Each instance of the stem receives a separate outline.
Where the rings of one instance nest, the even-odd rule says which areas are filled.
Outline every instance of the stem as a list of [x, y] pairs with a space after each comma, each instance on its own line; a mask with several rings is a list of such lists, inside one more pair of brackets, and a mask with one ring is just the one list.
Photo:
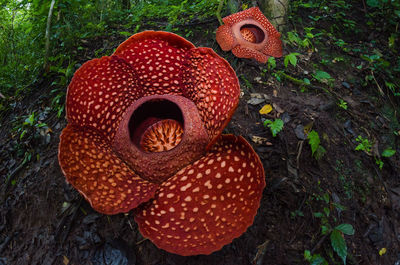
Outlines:
[[330, 95], [332, 95], [332, 92], [327, 89], [323, 87], [317, 86], [310, 84], [307, 83], [302, 80], [295, 78], [287, 74], [282, 71], [278, 71], [277, 74], [282, 77], [293, 83], [302, 87], [308, 87], [319, 90], [323, 90], [325, 92]]

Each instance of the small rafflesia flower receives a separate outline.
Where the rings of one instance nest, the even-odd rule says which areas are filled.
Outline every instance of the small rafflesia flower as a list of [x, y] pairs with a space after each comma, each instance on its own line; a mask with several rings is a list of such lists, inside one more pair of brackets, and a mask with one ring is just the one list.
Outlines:
[[66, 178], [87, 200], [96, 211], [106, 214], [126, 213], [131, 210], [142, 234], [160, 248], [181, 255], [209, 254], [221, 248], [243, 233], [252, 223], [257, 211], [265, 184], [263, 167], [257, 155], [243, 137], [220, 134], [229, 121], [238, 103], [240, 90], [237, 77], [228, 63], [209, 48], [197, 48], [191, 43], [177, 35], [165, 32], [146, 31], [132, 36], [118, 47], [113, 55], [88, 61], [77, 70], [68, 88], [66, 107], [68, 124], [62, 133], [59, 148], [59, 162]]
[[247, 58], [254, 59], [261, 63], [266, 63], [269, 57], [269, 56], [280, 57], [282, 56], [282, 43], [280, 39], [280, 34], [257, 7], [253, 7], [248, 9], [228, 16], [223, 19], [224, 25], [221, 25], [217, 30], [216, 35], [216, 39], [222, 50], [227, 51], [231, 50], [234, 55], [240, 58]]

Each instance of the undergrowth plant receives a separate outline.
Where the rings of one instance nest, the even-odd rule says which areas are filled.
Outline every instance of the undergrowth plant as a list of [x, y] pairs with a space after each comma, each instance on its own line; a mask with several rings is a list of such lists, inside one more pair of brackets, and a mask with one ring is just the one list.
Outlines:
[[309, 132], [307, 136], [312, 152], [312, 156], [317, 160], [321, 159], [326, 152], [326, 149], [322, 146], [320, 144], [320, 138], [318, 132], [317, 132], [314, 130], [313, 130]]
[[[324, 192], [318, 181], [318, 193], [313, 193], [312, 197], [307, 203], [313, 206], [313, 202], [318, 202], [318, 206], [323, 208], [322, 210], [313, 212], [314, 217], [320, 220], [320, 231], [322, 237], [320, 240], [321, 244], [325, 239], [329, 237], [330, 245], [333, 251], [341, 259], [343, 264], [346, 264], [348, 254], [346, 241], [344, 235], [354, 235], [354, 229], [352, 225], [347, 223], [340, 223], [338, 217], [336, 217], [335, 212], [340, 216], [340, 213], [346, 209], [344, 206], [332, 200], [328, 192]], [[318, 264], [328, 264], [328, 261], [321, 255], [317, 253], [313, 253], [309, 250], [304, 250], [304, 259], [313, 265]], [[335, 261], [335, 256], [328, 249], [326, 253], [331, 260]]]
[[274, 138], [275, 137], [276, 137], [279, 132], [283, 129], [284, 123], [281, 119], [276, 119], [273, 121], [268, 119], [264, 121], [264, 125], [265, 127], [269, 127], [271, 132]]

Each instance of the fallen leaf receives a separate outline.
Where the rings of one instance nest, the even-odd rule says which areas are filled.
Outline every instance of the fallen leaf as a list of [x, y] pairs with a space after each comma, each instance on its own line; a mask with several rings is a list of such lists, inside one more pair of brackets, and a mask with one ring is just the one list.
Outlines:
[[272, 104], [272, 105], [275, 110], [279, 113], [281, 114], [285, 112], [284, 111], [280, 106], [275, 103]]
[[264, 102], [265, 100], [266, 99], [258, 98], [252, 98], [246, 102], [251, 105], [257, 105]]
[[258, 76], [254, 78], [254, 82], [255, 81], [258, 83], [262, 84], [263, 82], [262, 83], [262, 78], [259, 76]]
[[267, 94], [261, 93], [250, 93], [250, 97], [253, 98], [258, 98], [267, 99], [269, 100], [270, 98]]
[[263, 137], [257, 136], [252, 136], [252, 141], [257, 144], [262, 144], [271, 145], [270, 141], [269, 143], [268, 140], [268, 139]]
[[263, 115], [263, 114], [267, 114], [271, 112], [273, 109], [271, 105], [269, 104], [267, 104], [263, 106], [259, 111], [259, 113]]
[[312, 130], [313, 124], [313, 122], [308, 123], [305, 127], [304, 125], [304, 134], [307, 135], [308, 135], [308, 133]]
[[65, 256], [63, 256], [63, 263], [64, 265], [68, 265], [69, 263], [69, 259]]
[[387, 249], [385, 248], [381, 248], [379, 251], [379, 255], [381, 256], [385, 254], [387, 251]]

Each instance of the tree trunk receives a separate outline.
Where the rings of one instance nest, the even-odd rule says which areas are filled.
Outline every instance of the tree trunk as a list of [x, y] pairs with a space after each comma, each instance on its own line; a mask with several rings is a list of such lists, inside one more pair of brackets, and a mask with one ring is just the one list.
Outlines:
[[277, 29], [277, 30], [281, 32], [284, 31], [286, 26], [289, 9], [289, 0], [259, 0], [261, 9], [266, 16], [269, 20]]
[[49, 10], [47, 22], [45, 36], [45, 51], [44, 64], [44, 68], [47, 73], [49, 70], [49, 65], [48, 61], [50, 46], [50, 31], [51, 21], [55, 0], [52, 0]]

